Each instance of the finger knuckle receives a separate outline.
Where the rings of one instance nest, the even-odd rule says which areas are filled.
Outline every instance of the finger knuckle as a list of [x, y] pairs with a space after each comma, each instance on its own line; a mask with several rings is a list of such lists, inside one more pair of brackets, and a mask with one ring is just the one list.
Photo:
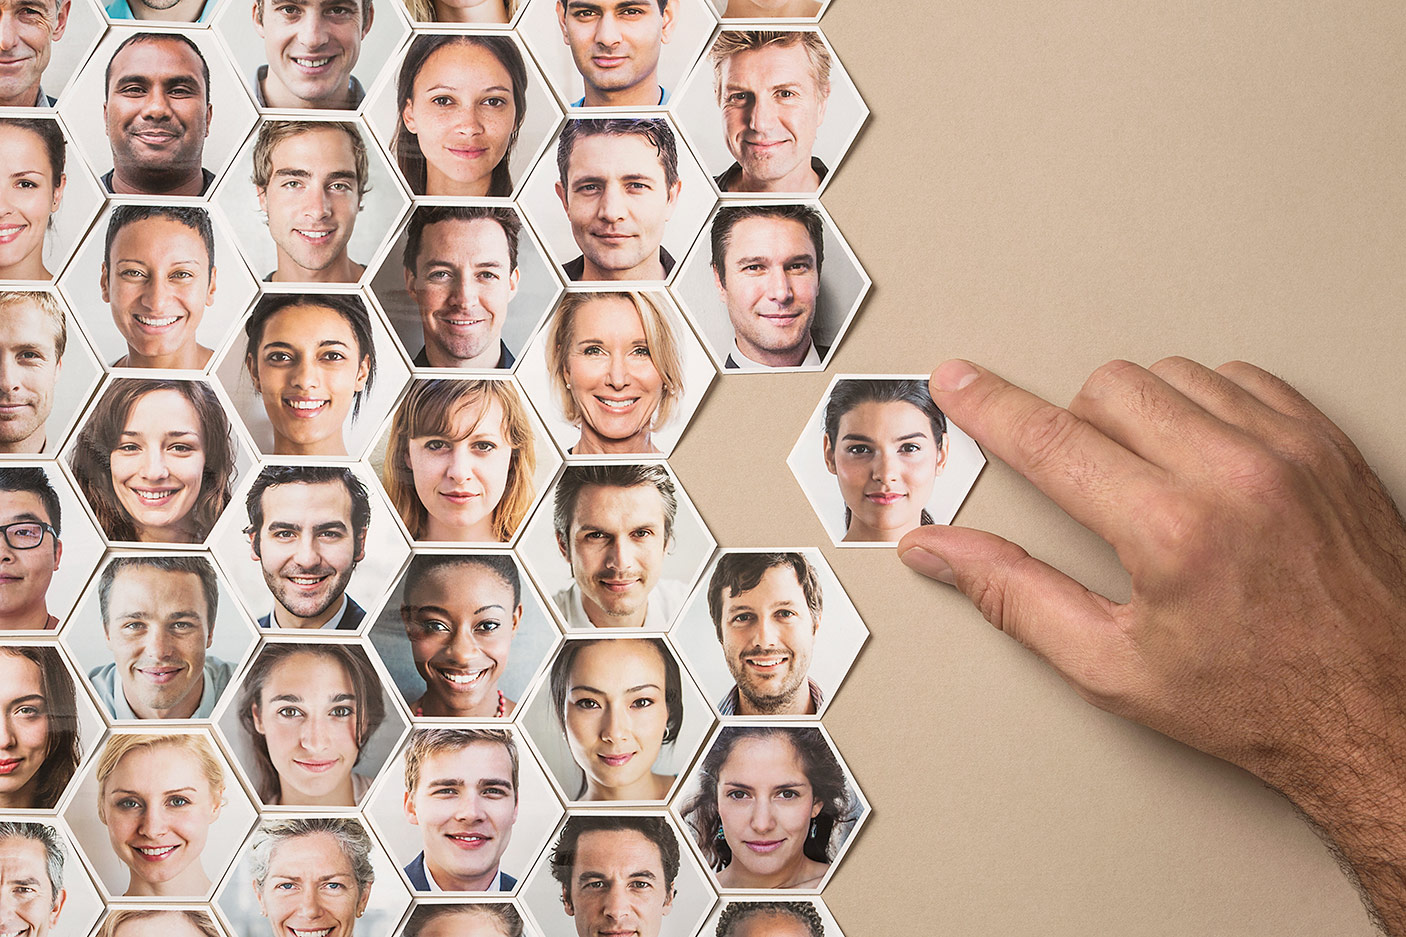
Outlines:
[[1132, 362], [1121, 359], [1113, 359], [1095, 369], [1086, 380], [1080, 392], [1081, 396], [1093, 398], [1100, 397], [1122, 389], [1134, 375], [1142, 370], [1139, 366]]
[[1046, 406], [1033, 410], [1022, 417], [1013, 429], [1018, 450], [1023, 453], [1030, 468], [1037, 471], [1060, 463], [1068, 458], [1073, 438], [1078, 432], [1082, 422], [1071, 413], [1058, 407]]

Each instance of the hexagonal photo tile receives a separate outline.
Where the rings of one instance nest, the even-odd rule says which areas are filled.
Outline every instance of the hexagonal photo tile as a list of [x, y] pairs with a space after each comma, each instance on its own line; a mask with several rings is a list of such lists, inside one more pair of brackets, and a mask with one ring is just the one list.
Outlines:
[[357, 631], [375, 614], [409, 551], [376, 480], [365, 464], [319, 465], [266, 462], [237, 487], [232, 506], [217, 525], [209, 543], [216, 558], [228, 574], [249, 616], [262, 628]]
[[16, 934], [52, 933], [58, 936], [87, 934], [102, 911], [103, 903], [85, 868], [76, 839], [62, 824], [52, 820], [6, 820], [0, 843], [6, 853], [7, 873], [18, 879], [28, 879], [41, 883], [30, 900], [13, 903], [7, 911], [8, 922]]
[[60, 293], [51, 287], [31, 290], [0, 291], [0, 360], [15, 368], [15, 383], [21, 386], [27, 407], [9, 419], [0, 421], [0, 462], [9, 459], [36, 459], [41, 453], [52, 457], [60, 450], [102, 378], [103, 367], [91, 350], [76, 317]]
[[0, 565], [7, 577], [0, 589], [0, 634], [50, 635], [67, 620], [81, 592], [103, 554], [103, 541], [68, 478], [54, 462], [20, 464], [7, 462], [0, 465], [0, 524], [8, 528], [0, 537]]
[[[559, 278], [531, 230], [512, 207], [420, 204], [413, 209], [404, 228], [384, 256], [370, 286], [408, 359], [416, 369], [497, 370], [512, 369], [562, 290]], [[407, 251], [413, 235], [415, 256]]]
[[747, 724], [725, 724], [717, 730], [671, 807], [717, 887], [725, 892], [734, 890], [818, 893], [826, 884], [869, 812], [869, 805], [822, 726]]
[[529, 578], [521, 573], [517, 560], [510, 552], [457, 551], [416, 552], [394, 589], [389, 592], [383, 610], [370, 632], [371, 641], [413, 718], [510, 719], [560, 640], [560, 633]]
[[[102, 193], [79, 159], [66, 151], [73, 138], [54, 115], [30, 109], [28, 114], [0, 118], [0, 143], [13, 173], [23, 175], [28, 187], [9, 190], [4, 197], [4, 210], [18, 220], [7, 220], [7, 242], [0, 246], [0, 281], [13, 281], [27, 289], [43, 288], [66, 266], [78, 242], [102, 204]], [[61, 178], [55, 178], [54, 163], [62, 169]]]
[[519, 904], [513, 901], [478, 898], [418, 898], [396, 937], [461, 937], [465, 935], [481, 935], [485, 937], [537, 937], [536, 931], [526, 923]]
[[647, 937], [692, 937], [717, 900], [714, 890], [669, 816], [648, 812], [572, 811], [529, 877], [520, 899], [543, 937], [575, 937], [623, 929]]
[[786, 461], [836, 546], [892, 546], [908, 531], [930, 523], [950, 523], [986, 462], [978, 444], [946, 418], [930, 397], [926, 375], [836, 374]]
[[768, 26], [793, 23], [813, 23], [820, 19], [832, 0], [708, 0], [716, 15], [728, 26], [750, 22], [755, 25]]
[[120, 722], [187, 719], [209, 720], [222, 696], [231, 694], [232, 676], [253, 647], [257, 636], [222, 576], [206, 554], [122, 551], [109, 556], [97, 578], [90, 584], [72, 620], [63, 629], [62, 640], [108, 719]]
[[377, 429], [391, 409], [410, 375], [381, 316], [359, 290], [296, 292], [268, 290], [262, 294], [226, 348], [217, 355], [213, 372], [232, 400], [233, 408], [261, 453], [267, 456], [309, 456], [322, 463], [361, 456], [374, 439]]
[[536, 686], [520, 721], [563, 798], [568, 801], [649, 804], [662, 802], [676, 786], [713, 723], [712, 711], [663, 638], [615, 635], [606, 637], [570, 635], [554, 657], [548, 675]]
[[[164, 204], [188, 194], [173, 195], [168, 189], [184, 185], [183, 177], [159, 175], [168, 165], [185, 166], [195, 156], [203, 170], [199, 191], [189, 192], [191, 199], [209, 194], [213, 181], [223, 173], [253, 124], [256, 114], [226, 57], [208, 28], [163, 26], [159, 39], [143, 39], [117, 51], [136, 35], [154, 35], [146, 26], [125, 24], [112, 26], [59, 105], [60, 114], [71, 131], [78, 150], [96, 175], [102, 178], [103, 191], [152, 198]], [[174, 138], [164, 146], [159, 159], [147, 154], [152, 145], [133, 139], [154, 117], [148, 112], [149, 76], [165, 69], [173, 80], [185, 75], [198, 88], [203, 63], [209, 69], [208, 108], [200, 107], [199, 97], [182, 98], [173, 110], [172, 99], [163, 99], [166, 126]], [[115, 81], [129, 75], [131, 88], [112, 98], [104, 81], [109, 66], [114, 61]], [[190, 54], [192, 44], [200, 55]]]
[[705, 924], [699, 934], [708, 937], [844, 937], [834, 917], [820, 898], [776, 900], [772, 897], [733, 897], [724, 899]]
[[[216, 13], [213, 28], [241, 77], [246, 92], [262, 111], [275, 111], [300, 118], [309, 111], [360, 111], [368, 88], [373, 88], [411, 32], [402, 4], [393, 0], [374, 5], [368, 0], [347, 11], [322, 9], [311, 31], [299, 12], [283, 11], [265, 0], [253, 4], [232, 2]], [[330, 61], [309, 63], [313, 53]]]
[[107, 28], [107, 22], [103, 14], [102, 5], [91, 0], [71, 0], [62, 35], [50, 41], [47, 64], [33, 63], [42, 69], [42, 75], [37, 73], [30, 77], [40, 79], [36, 97], [24, 103], [36, 103], [40, 107], [53, 107], [66, 96], [74, 78], [88, 60]]
[[[613, 287], [642, 283], [656, 286], [671, 276], [677, 258], [685, 256], [716, 201], [716, 194], [691, 152], [680, 140], [673, 119], [664, 114], [642, 118], [635, 115], [629, 132], [607, 132], [602, 118], [570, 117], [548, 151], [531, 172], [518, 201], [566, 280], [575, 285], [610, 280]], [[565, 178], [558, 168], [563, 134], [568, 138]]]
[[532, 165], [536, 162], [560, 122], [562, 112], [540, 72], [515, 33], [473, 31], [418, 33], [396, 60], [396, 69], [372, 94], [365, 116], [412, 194], [434, 198], [511, 198]]
[[306, 812], [310, 807], [355, 807], [363, 802], [376, 776], [385, 768], [408, 724], [382, 672], [360, 641], [338, 639], [330, 632], [317, 638], [266, 633], [259, 650], [236, 680], [237, 688], [215, 715], [216, 725], [241, 771], [265, 808], [290, 808]]
[[367, 805], [366, 817], [400, 869], [409, 888], [416, 893], [502, 893], [515, 891], [561, 820], [563, 809], [549, 782], [516, 731], [510, 728], [467, 728], [439, 724], [413, 728], [402, 751], [383, 774]]
[[828, 364], [872, 283], [821, 203], [728, 202], [719, 206], [673, 282], [672, 290], [698, 330], [715, 362], [726, 373], [822, 370]]
[[817, 718], [822, 715], [870, 634], [833, 570], [817, 548], [723, 550], [696, 588], [669, 637], [719, 714], [729, 716]]
[[[705, 0], [673, 0], [662, 9], [645, 9], [639, 17], [600, 16], [600, 8], [585, 5], [562, 12], [555, 0], [529, 0], [518, 27], [563, 104], [573, 108], [600, 107], [640, 109], [666, 106], [706, 43], [716, 21]], [[609, 56], [618, 49], [632, 54]]]
[[[566, 629], [639, 627], [651, 632], [666, 632], [678, 614], [691, 588], [717, 544], [667, 463], [615, 463], [569, 463], [524, 531], [517, 551]], [[553, 528], [558, 501], [569, 525], [559, 533]]]
[[868, 116], [868, 107], [822, 33], [814, 28], [738, 29], [723, 27], [682, 87], [674, 106], [685, 136], [719, 191], [726, 194], [808, 195], [822, 191], [853, 143]]
[[239, 433], [232, 431], [227, 415], [230, 407], [208, 381], [163, 377], [110, 377], [62, 454], [81, 494], [109, 541], [126, 543], [201, 544], [228, 503], [233, 483], [249, 471], [253, 461]]
[[[385, 156], [361, 120], [334, 120], [299, 116], [296, 120], [264, 118], [239, 152], [231, 171], [215, 190], [213, 201], [223, 213], [252, 272], [264, 282], [329, 285], [359, 282], [410, 203]], [[261, 143], [268, 151], [268, 177], [262, 187], [255, 182], [254, 153]], [[366, 178], [359, 177], [364, 157]]]
[[[99, 218], [58, 283], [82, 320], [84, 329], [107, 368], [153, 369], [204, 371], [214, 356], [214, 349], [222, 347], [257, 293], [257, 286], [233, 245], [233, 238], [222, 222], [200, 206], [155, 206], [150, 203], [127, 202], [113, 205]], [[110, 254], [103, 256], [109, 237], [112, 245]]]
[[[391, 860], [362, 821], [352, 816], [302, 815], [264, 816], [240, 851], [237, 863], [219, 888], [214, 906], [232, 934], [283, 937], [295, 931], [315, 933], [328, 928], [348, 937], [357, 929], [364, 935], [391, 934], [402, 919], [411, 900]], [[255, 854], [261, 857], [262, 875], [256, 875]]]
[[93, 932], [92, 937], [224, 937], [225, 933], [206, 906], [194, 905], [183, 907], [167, 905], [129, 905], [125, 903], [120, 907], [110, 908], [99, 927]]
[[557, 445], [571, 456], [636, 458], [657, 454], [670, 455], [717, 374], [699, 342], [665, 292], [571, 292], [563, 296], [548, 321], [528, 347], [516, 374], [545, 419]]
[[384, 428], [370, 459], [409, 537], [418, 544], [496, 545], [512, 542], [562, 461], [524, 395], [512, 377], [485, 377], [472, 379], [415, 379]]
[[237, 846], [256, 819], [255, 810], [208, 729], [163, 729], [158, 735], [141, 729], [117, 730], [109, 735], [98, 757], [85, 771], [63, 815], [84, 848], [98, 880], [108, 898], [170, 898], [191, 901], [206, 901], [233, 860]]
[[[0, 809], [8, 813], [55, 812], [70, 788], [84, 758], [89, 757], [106, 726], [86, 693], [78, 689], [78, 677], [59, 648], [55, 644], [14, 641], [0, 646], [0, 704], [5, 705], [11, 727], [4, 757], [11, 767], [0, 779]], [[23, 712], [27, 708], [39, 710], [32, 714]]]

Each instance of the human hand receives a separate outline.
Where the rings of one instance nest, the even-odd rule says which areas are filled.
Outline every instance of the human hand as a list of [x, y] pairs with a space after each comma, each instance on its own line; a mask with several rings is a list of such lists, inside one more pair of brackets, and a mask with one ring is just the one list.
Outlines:
[[1130, 602], [1116, 605], [993, 533], [929, 525], [907, 534], [897, 546], [905, 565], [959, 587], [992, 623], [1045, 658], [1089, 701], [1250, 770], [1294, 800], [1338, 844], [1391, 933], [1406, 934], [1406, 524], [1348, 437], [1292, 387], [1252, 365], [1235, 361], [1213, 371], [1184, 358], [1169, 358], [1147, 369], [1115, 361], [1094, 372], [1066, 411], [964, 361], [946, 362], [929, 382], [934, 399], [954, 422], [1039, 487], [1074, 518], [1111, 543], [1131, 577]]

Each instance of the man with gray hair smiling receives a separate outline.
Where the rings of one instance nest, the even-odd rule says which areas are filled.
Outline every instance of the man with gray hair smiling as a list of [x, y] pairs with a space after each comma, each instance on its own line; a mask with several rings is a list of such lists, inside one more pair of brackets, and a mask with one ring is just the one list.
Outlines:
[[12, 937], [45, 937], [58, 923], [66, 897], [63, 881], [65, 857], [61, 835], [55, 827], [40, 823], [4, 821], [0, 823], [0, 933]]

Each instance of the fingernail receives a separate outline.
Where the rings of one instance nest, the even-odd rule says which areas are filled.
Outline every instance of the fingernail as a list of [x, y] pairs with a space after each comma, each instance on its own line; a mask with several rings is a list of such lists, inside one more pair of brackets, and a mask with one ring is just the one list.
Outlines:
[[955, 585], [955, 576], [951, 566], [942, 558], [920, 547], [912, 547], [901, 555], [900, 559], [907, 566], [925, 576], [950, 585]]
[[938, 367], [933, 376], [932, 383], [938, 390], [948, 392], [960, 391], [972, 383], [978, 376], [978, 372], [970, 363], [960, 359], [951, 359]]

